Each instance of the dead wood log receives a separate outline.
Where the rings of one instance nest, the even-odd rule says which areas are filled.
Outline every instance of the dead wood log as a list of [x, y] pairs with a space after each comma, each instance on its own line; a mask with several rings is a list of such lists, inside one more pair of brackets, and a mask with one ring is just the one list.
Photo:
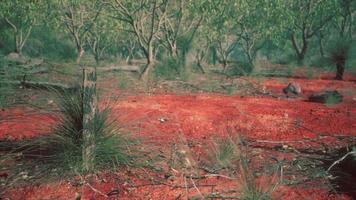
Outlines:
[[42, 90], [65, 90], [74, 91], [78, 88], [76, 87], [58, 83], [42, 82], [26, 81], [27, 80], [15, 81], [6, 80], [2, 80], [1, 79], [0, 84], [5, 84], [23, 88], [44, 89]]
[[139, 66], [131, 65], [124, 65], [122, 66], [114, 66], [104, 67], [98, 68], [98, 72], [102, 72], [119, 71], [124, 71], [135, 72], [139, 73], [141, 70]]

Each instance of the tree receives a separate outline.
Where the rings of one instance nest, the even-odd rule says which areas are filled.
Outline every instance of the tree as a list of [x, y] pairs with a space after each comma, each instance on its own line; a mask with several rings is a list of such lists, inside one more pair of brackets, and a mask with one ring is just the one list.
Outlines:
[[95, 131], [94, 121], [95, 116], [98, 111], [98, 107], [96, 87], [97, 74], [96, 73], [96, 68], [84, 68], [83, 71], [83, 90], [82, 94], [83, 100], [82, 98], [83, 114], [83, 148], [82, 152], [83, 164], [83, 168], [87, 171], [91, 171], [94, 167], [94, 162], [95, 154], [94, 156], [95, 148]]
[[287, 31], [294, 50], [299, 61], [303, 60], [308, 49], [309, 48], [310, 40], [315, 36], [333, 19], [335, 15], [336, 1], [334, 0], [305, 0], [301, 1], [287, 0], [285, 3], [285, 7], [284, 11], [286, 21], [282, 23], [287, 26], [285, 31]]
[[203, 8], [207, 13], [202, 26], [203, 31], [207, 38], [211, 42], [210, 46], [216, 53], [219, 63], [221, 63], [223, 67], [223, 72], [225, 72], [227, 68], [229, 57], [236, 47], [239, 39], [236, 34], [238, 24], [241, 18], [236, 11], [237, 11], [238, 2], [231, 0], [222, 0], [218, 1], [206, 1]]
[[169, 0], [143, 0], [133, 1], [127, 0], [125, 1], [115, 0], [110, 1], [111, 8], [116, 14], [112, 17], [128, 25], [126, 31], [127, 31], [135, 35], [137, 41], [146, 58], [146, 65], [140, 77], [146, 84], [148, 81], [149, 75], [155, 64], [156, 57], [156, 53], [158, 49], [159, 43], [159, 37], [162, 32], [161, 32], [166, 15], [168, 3]]
[[168, 11], [163, 24], [162, 30], [163, 32], [161, 40], [162, 45], [169, 51], [171, 57], [177, 58], [179, 48], [182, 52], [182, 57], [186, 56], [185, 55], [185, 47], [187, 43], [191, 43], [197, 30], [201, 24], [203, 17], [201, 14], [200, 16], [196, 15], [200, 12], [194, 12], [194, 6], [196, 6], [196, 2], [189, 1], [185, 0], [179, 0], [177, 1], [169, 1], [169, 5], [167, 7]]
[[337, 29], [338, 33], [341, 38], [348, 37], [346, 38], [352, 39], [353, 35], [353, 26], [355, 18], [356, 8], [356, 1], [352, 0], [338, 0], [337, 12], [337, 16], [333, 19], [333, 26]]
[[280, 23], [281, 21], [281, 14], [280, 5], [283, 2], [279, 0], [255, 0], [257, 1], [240, 0], [236, 12], [238, 12], [240, 17], [237, 28], [237, 33], [236, 33], [239, 38], [239, 43], [240, 47], [244, 53], [247, 60], [250, 66], [254, 66], [254, 61], [256, 57], [257, 53], [263, 46], [267, 41], [275, 42], [278, 38], [278, 32], [281, 27]]
[[42, 19], [43, 15], [44, 2], [41, 0], [3, 0], [0, 5], [0, 17], [2, 17], [11, 28], [13, 30], [14, 42], [14, 51], [19, 54], [21, 54], [22, 50], [28, 39], [31, 33], [34, 26], [40, 23]]
[[102, 5], [99, 0], [92, 1], [88, 0], [58, 0], [58, 5], [59, 17], [60, 21], [64, 26], [67, 33], [69, 33], [72, 39], [76, 46], [77, 52], [77, 56], [76, 63], [79, 64], [85, 52], [84, 46], [86, 42], [87, 36], [93, 27], [96, 21], [99, 16], [102, 9]]
[[88, 30], [88, 34], [84, 35], [86, 36], [86, 42], [90, 48], [96, 62], [98, 65], [104, 54], [115, 42], [118, 34], [116, 30], [115, 30], [118, 25], [113, 22], [107, 15], [103, 13], [103, 14], [99, 15], [97, 19], [93, 23], [92, 27]]

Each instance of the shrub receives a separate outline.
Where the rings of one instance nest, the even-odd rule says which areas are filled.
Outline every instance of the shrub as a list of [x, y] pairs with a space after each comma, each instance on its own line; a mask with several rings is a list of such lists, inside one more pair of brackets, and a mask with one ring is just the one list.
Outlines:
[[327, 57], [326, 57], [328, 62], [336, 65], [337, 70], [335, 79], [342, 80], [345, 68], [346, 62], [348, 58], [352, 45], [352, 41], [342, 38], [338, 38], [328, 46], [327, 51]]
[[253, 70], [253, 65], [247, 62], [239, 62], [234, 64], [230, 66], [229, 66], [226, 72], [227, 75], [230, 76], [242, 76], [249, 75]]
[[3, 57], [0, 57], [0, 109], [1, 109], [7, 106], [8, 103], [14, 88], [10, 85], [5, 82], [9, 80], [6, 67], [7, 64]]
[[210, 153], [208, 153], [210, 163], [212, 164], [215, 169], [219, 169], [234, 168], [236, 164], [240, 158], [240, 150], [237, 145], [235, 141], [234, 142], [232, 138], [222, 138], [224, 139], [220, 139], [213, 141]]
[[154, 74], [156, 78], [167, 80], [174, 80], [178, 78], [181, 73], [185, 73], [182, 71], [184, 71], [182, 65], [179, 61], [178, 59], [168, 58], [169, 59], [165, 59], [162, 63], [157, 64], [157, 65], [154, 70]]
[[236, 179], [241, 187], [238, 191], [239, 191], [239, 199], [244, 200], [268, 200], [272, 199], [272, 192], [276, 189], [279, 184], [278, 177], [274, 173], [270, 179], [269, 177], [269, 185], [265, 185], [257, 180], [255, 169], [252, 165], [251, 167], [248, 152], [250, 151], [244, 143], [239, 137], [235, 138], [227, 138], [214, 141], [212, 150], [208, 154], [210, 163], [215, 165], [214, 168], [216, 172], [222, 169], [226, 169], [231, 172], [237, 172]]
[[[77, 92], [74, 94], [62, 91], [57, 93], [58, 97], [57, 103], [61, 112], [58, 116], [58, 124], [54, 129], [52, 134], [22, 141], [12, 142], [7, 143], [8, 147], [3, 149], [11, 148], [12, 149], [1, 161], [2, 165], [9, 161], [20, 162], [16, 167], [10, 166], [9, 170], [15, 174], [19, 175], [19, 172], [25, 172], [30, 175], [27, 177], [40, 178], [45, 175], [47, 179], [51, 177], [58, 177], [62, 178], [68, 176], [91, 173], [83, 169], [83, 160], [82, 156], [83, 152], [83, 114], [81, 93]], [[97, 112], [89, 125], [90, 129], [95, 135], [94, 140], [95, 148], [93, 154], [94, 156], [93, 171], [104, 169], [113, 169], [118, 165], [132, 165], [135, 156], [128, 149], [137, 143], [120, 133], [113, 123], [108, 120], [109, 109], [105, 109]]]

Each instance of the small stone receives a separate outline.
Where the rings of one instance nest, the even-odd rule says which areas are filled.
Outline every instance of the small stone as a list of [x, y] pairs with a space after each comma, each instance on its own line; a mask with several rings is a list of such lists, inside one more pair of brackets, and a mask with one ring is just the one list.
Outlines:
[[169, 120], [167, 119], [162, 117], [158, 120], [162, 123], [164, 123]]
[[294, 97], [299, 96], [302, 92], [301, 88], [298, 84], [294, 83], [289, 83], [287, 87], [283, 89], [283, 93], [288, 97]]

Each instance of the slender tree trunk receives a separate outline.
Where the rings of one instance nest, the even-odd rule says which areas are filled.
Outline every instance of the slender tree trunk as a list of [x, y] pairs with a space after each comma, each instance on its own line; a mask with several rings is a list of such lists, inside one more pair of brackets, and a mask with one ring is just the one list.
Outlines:
[[177, 58], [178, 56], [177, 50], [177, 46], [175, 42], [174, 42], [171, 47], [171, 54], [172, 58]]
[[340, 60], [342, 61], [338, 61], [336, 64], [337, 70], [335, 79], [338, 80], [343, 80], [343, 76], [345, 68], [345, 60]]
[[18, 46], [18, 41], [17, 36], [16, 34], [14, 38], [15, 42], [15, 53], [22, 54], [22, 49], [21, 51], [19, 44]]
[[204, 55], [204, 53], [199, 51], [198, 51], [196, 55], [196, 59], [197, 65], [202, 73], [205, 74], [205, 72], [204, 67], [203, 67], [201, 62], [202, 62]]
[[214, 47], [211, 47], [212, 57], [212, 62], [214, 63], [211, 63], [215, 65], [217, 60], [218, 60], [218, 58], [216, 50]]
[[76, 50], [78, 51], [76, 62], [76, 64], [78, 64], [79, 65], [83, 56], [85, 52], [83, 48], [84, 47], [80, 47]]
[[150, 63], [147, 63], [144, 70], [141, 75], [141, 79], [147, 87], [149, 81], [149, 77], [152, 70], [154, 66], [154, 63], [152, 62], [148, 62]]
[[291, 39], [293, 47], [296, 53], [298, 61], [301, 63], [303, 61], [308, 48], [309, 42], [304, 33], [303, 32], [302, 45], [301, 50], [298, 45], [295, 37], [293, 33], [291, 36]]
[[202, 74], [205, 74], [205, 72], [204, 68], [201, 63], [202, 62], [198, 61], [197, 65], [199, 68]]
[[83, 168], [87, 171], [92, 171], [94, 167], [95, 151], [94, 153], [95, 147], [95, 134], [93, 131], [93, 121], [98, 108], [97, 102], [96, 89], [96, 68], [84, 68], [83, 71], [83, 103], [82, 101], [83, 107], [83, 147], [82, 152], [83, 164]]
[[222, 62], [223, 68], [223, 73], [226, 73], [227, 69], [227, 59], [223, 58]]
[[17, 53], [21, 55], [22, 53], [22, 47], [21, 42], [22, 44], [21, 37], [22, 39], [21, 33], [22, 35], [21, 30], [20, 32], [16, 32], [15, 35], [15, 53]]
[[323, 58], [325, 56], [323, 42], [324, 35], [320, 30], [319, 37], [319, 48], [320, 56]]
[[146, 56], [147, 62], [145, 68], [141, 74], [140, 78], [145, 84], [147, 86], [149, 81], [149, 77], [151, 72], [153, 68], [155, 63], [154, 62], [155, 54], [153, 48], [154, 47], [149, 47], [147, 51], [146, 52]]
[[302, 62], [304, 60], [306, 52], [307, 52], [308, 47], [308, 43], [309, 42], [305, 41], [304, 40], [302, 50], [300, 52], [298, 56], [299, 61]]
[[94, 58], [96, 62], [97, 66], [98, 65], [100, 64], [100, 60], [101, 56], [100, 52], [97, 48], [97, 50], [95, 50], [94, 54]]

